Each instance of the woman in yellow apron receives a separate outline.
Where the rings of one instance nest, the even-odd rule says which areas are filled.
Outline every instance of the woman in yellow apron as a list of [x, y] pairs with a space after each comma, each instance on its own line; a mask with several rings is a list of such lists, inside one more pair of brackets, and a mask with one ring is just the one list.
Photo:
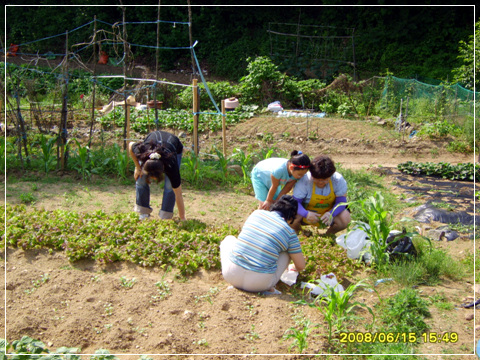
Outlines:
[[346, 206], [346, 202], [347, 184], [342, 175], [337, 172], [333, 161], [327, 156], [321, 155], [312, 160], [309, 173], [297, 182], [294, 189], [293, 195], [297, 200], [299, 204], [298, 213], [299, 215], [294, 225], [295, 230], [299, 231], [302, 223], [321, 227], [328, 226], [326, 234], [334, 234], [342, 230], [346, 229], [351, 220], [350, 213]]

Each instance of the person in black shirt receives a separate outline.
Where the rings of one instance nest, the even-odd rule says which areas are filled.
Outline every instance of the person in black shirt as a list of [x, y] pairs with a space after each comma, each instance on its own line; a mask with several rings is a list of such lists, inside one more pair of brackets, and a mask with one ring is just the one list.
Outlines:
[[164, 190], [161, 209], [159, 213], [160, 218], [165, 219], [171, 219], [173, 216], [173, 210], [176, 202], [180, 219], [185, 221], [185, 209], [183, 199], [181, 184], [180, 168], [183, 149], [183, 145], [175, 135], [164, 131], [154, 131], [147, 136], [142, 142], [131, 142], [129, 145], [129, 152], [135, 164], [135, 168], [134, 177], [136, 181], [136, 200], [135, 211], [140, 214], [140, 219], [144, 219], [148, 217], [152, 211], [150, 204], [150, 189], [149, 185], [153, 179], [159, 183], [165, 178]]

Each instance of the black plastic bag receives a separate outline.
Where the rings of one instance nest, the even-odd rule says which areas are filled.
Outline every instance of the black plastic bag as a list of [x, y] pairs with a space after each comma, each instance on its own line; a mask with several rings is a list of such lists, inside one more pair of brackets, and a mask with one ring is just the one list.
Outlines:
[[407, 258], [410, 256], [416, 257], [417, 252], [412, 240], [411, 237], [407, 236], [405, 230], [397, 234], [392, 234], [387, 237], [387, 244], [386, 252], [390, 254], [390, 259], [394, 261], [400, 259]]

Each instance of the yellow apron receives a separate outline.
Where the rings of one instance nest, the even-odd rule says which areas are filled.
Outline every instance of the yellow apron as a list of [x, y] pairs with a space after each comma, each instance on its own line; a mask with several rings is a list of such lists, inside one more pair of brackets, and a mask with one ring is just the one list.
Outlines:
[[[315, 191], [316, 186], [312, 183], [312, 194], [311, 198], [309, 202], [305, 208], [307, 211], [311, 211], [322, 215], [333, 208], [335, 202], [336, 196], [334, 192], [332, 182], [330, 178], [329, 183], [330, 189], [330, 193], [326, 196], [316, 194]], [[309, 222], [304, 218], [303, 221], [307, 224], [320, 226], [321, 225], [325, 225], [321, 222], [313, 224]]]

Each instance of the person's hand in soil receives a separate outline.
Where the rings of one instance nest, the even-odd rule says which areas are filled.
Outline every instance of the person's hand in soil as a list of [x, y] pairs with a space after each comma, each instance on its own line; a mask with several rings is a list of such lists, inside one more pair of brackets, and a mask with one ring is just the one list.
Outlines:
[[308, 222], [314, 224], [319, 222], [319, 219], [320, 215], [314, 212], [308, 211], [308, 213], [306, 219]]
[[333, 217], [331, 213], [329, 212], [327, 212], [321, 216], [320, 219], [326, 226], [330, 226], [331, 225], [333, 221]]

